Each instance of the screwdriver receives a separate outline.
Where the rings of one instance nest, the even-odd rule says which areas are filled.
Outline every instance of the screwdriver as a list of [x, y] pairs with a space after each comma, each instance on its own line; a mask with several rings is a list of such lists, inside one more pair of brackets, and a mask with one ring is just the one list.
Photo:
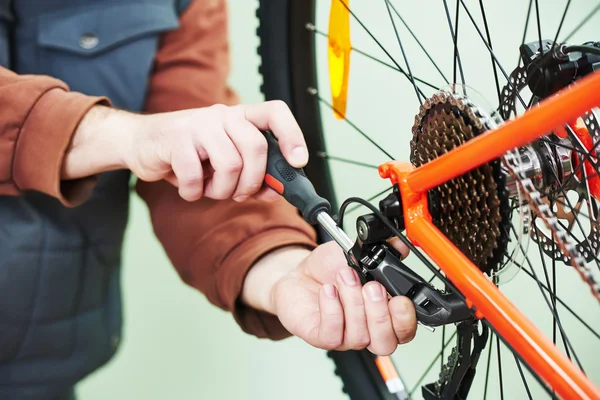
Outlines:
[[266, 185], [281, 195], [291, 204], [300, 211], [305, 221], [312, 225], [320, 224], [331, 237], [347, 254], [351, 254], [351, 250], [354, 244], [344, 231], [340, 229], [330, 215], [331, 207], [328, 201], [317, 194], [314, 187], [301, 168], [294, 168], [286, 160], [281, 152], [278, 141], [271, 131], [262, 131], [268, 143], [268, 156], [265, 180]]
[[[311, 225], [320, 224], [330, 236], [344, 251], [352, 260], [355, 265], [360, 265], [352, 251], [354, 243], [330, 216], [331, 206], [329, 202], [317, 194], [312, 184], [305, 174], [302, 168], [294, 168], [286, 160], [281, 152], [278, 141], [271, 131], [262, 131], [268, 143], [268, 156], [265, 180], [266, 185], [281, 195], [302, 213], [303, 218]], [[422, 326], [434, 333], [434, 328], [417, 321]]]

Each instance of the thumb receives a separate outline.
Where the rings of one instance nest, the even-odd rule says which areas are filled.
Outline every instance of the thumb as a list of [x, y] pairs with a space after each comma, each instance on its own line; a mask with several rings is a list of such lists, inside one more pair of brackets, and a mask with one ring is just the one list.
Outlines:
[[388, 238], [388, 243], [397, 250], [397, 251], [401, 253], [402, 259], [404, 259], [409, 255], [410, 251], [408, 248], [398, 237], [395, 236], [389, 239]]

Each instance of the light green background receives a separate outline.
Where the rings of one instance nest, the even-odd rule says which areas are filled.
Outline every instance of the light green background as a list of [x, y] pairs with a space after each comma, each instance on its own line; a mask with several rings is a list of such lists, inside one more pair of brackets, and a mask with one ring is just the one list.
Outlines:
[[[160, 245], [154, 237], [145, 206], [137, 197], [133, 197], [131, 217], [127, 236], [123, 274], [125, 333], [121, 349], [113, 361], [80, 384], [78, 393], [82, 400], [129, 399], [157, 400], [162, 399], [265, 399], [344, 399], [339, 380], [334, 378], [333, 365], [323, 352], [312, 348], [297, 339], [290, 339], [277, 343], [256, 339], [242, 333], [230, 316], [209, 304], [201, 294], [183, 284], [170, 265]], [[411, 85], [400, 75], [353, 54], [349, 117], [375, 137], [396, 157], [406, 160], [412, 120], [418, 109]], [[230, 27], [233, 64], [231, 83], [246, 103], [263, 100], [259, 90], [261, 79], [257, 72], [255, 1], [230, 0]], [[405, 19], [426, 45], [447, 76], [451, 75], [452, 48], [441, 0], [430, 7], [420, 2], [398, 1], [393, 2], [401, 8]], [[499, 1], [485, 2], [494, 46], [500, 59], [510, 72], [516, 62], [528, 2], [523, 0]], [[461, 43], [468, 51], [462, 53], [467, 83], [496, 105], [495, 94], [488, 55], [464, 14], [461, 29]], [[324, 122], [328, 133], [327, 148], [331, 154], [378, 163], [386, 160], [347, 126], [324, 111]], [[394, 357], [404, 376], [413, 381], [439, 350], [441, 328], [434, 333], [420, 329], [416, 339], [410, 344], [401, 347]], [[551, 319], [536, 287], [522, 273], [502, 288], [545, 332], [551, 332]], [[333, 171], [336, 188], [342, 198], [355, 195], [368, 196], [385, 187], [386, 183], [378, 178], [375, 171], [337, 164]], [[402, 60], [383, 1], [352, 0], [353, 8], [397, 60]], [[575, 273], [563, 265], [559, 272], [560, 295], [598, 329], [600, 324], [597, 307]], [[598, 342], [572, 319], [565, 316], [565, 327], [589, 375], [598, 380], [600, 375]], [[413, 41], [401, 30], [414, 74], [440, 83], [439, 77]], [[510, 399], [526, 398], [510, 353], [504, 351], [502, 356], [505, 369], [504, 383], [512, 392], [504, 398]], [[542, 17], [549, 29], [542, 36], [552, 38], [566, 1], [540, 1]], [[596, 2], [589, 0], [573, 0], [563, 32], [568, 32]], [[353, 45], [382, 59], [386, 57], [354, 22]], [[329, 1], [318, 0], [317, 26], [326, 31]], [[599, 39], [597, 17], [578, 37], [578, 42]], [[319, 40], [320, 68], [326, 68], [326, 40]], [[329, 97], [327, 77], [321, 74], [319, 84], [323, 97]], [[467, 3], [481, 24], [477, 1], [471, 0]], [[472, 399], [481, 398], [481, 381], [473, 388]], [[495, 376], [489, 386], [492, 393], [498, 385]], [[427, 381], [435, 380], [437, 371], [432, 371]], [[493, 372], [497, 363], [495, 353], [492, 357]], [[481, 370], [487, 360], [487, 352], [480, 365]], [[531, 28], [529, 39], [537, 38]], [[500, 398], [494, 393], [489, 399]]]

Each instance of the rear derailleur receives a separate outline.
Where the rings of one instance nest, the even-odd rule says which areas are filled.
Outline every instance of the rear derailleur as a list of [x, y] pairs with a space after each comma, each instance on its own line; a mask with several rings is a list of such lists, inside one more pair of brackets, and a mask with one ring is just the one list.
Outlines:
[[[433, 285], [403, 263], [399, 252], [386, 241], [395, 235], [376, 214], [368, 214], [358, 218], [356, 223], [357, 237], [355, 244], [346, 256], [349, 265], [356, 270], [363, 284], [373, 280], [381, 283], [391, 296], [405, 296], [411, 299], [414, 305], [418, 322], [431, 330], [435, 327], [451, 324], [457, 324], [457, 346], [453, 349], [450, 357], [437, 382], [423, 386], [423, 394], [426, 400], [449, 399], [464, 399], [470, 388], [478, 358], [487, 341], [487, 328], [484, 324], [480, 334], [477, 328], [479, 323], [461, 295], [453, 291], [436, 289]], [[399, 232], [404, 230], [401, 199], [398, 191], [394, 191], [379, 203], [379, 210], [394, 226]]]

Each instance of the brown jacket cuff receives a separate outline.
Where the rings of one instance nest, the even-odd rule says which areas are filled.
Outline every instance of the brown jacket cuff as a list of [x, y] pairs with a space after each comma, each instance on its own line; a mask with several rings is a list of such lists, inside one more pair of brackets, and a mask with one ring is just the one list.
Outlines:
[[64, 156], [73, 135], [80, 121], [90, 108], [98, 104], [110, 105], [110, 101], [104, 97], [87, 96], [76, 92], [68, 92], [62, 89], [56, 88], [45, 93], [37, 102], [31, 111], [19, 134], [16, 145], [13, 166], [13, 178], [17, 187], [21, 190], [35, 190], [57, 198], [66, 206], [76, 206], [86, 201], [92, 191], [96, 181], [96, 177], [91, 177], [70, 181], [61, 181], [60, 176]]
[[[217, 279], [221, 284], [221, 298], [225, 300], [227, 309], [231, 310], [236, 321], [240, 325], [244, 332], [254, 335], [260, 338], [268, 338], [274, 340], [281, 340], [291, 335], [282, 325], [276, 316], [268, 313], [256, 310], [243, 304], [239, 299], [245, 277], [249, 269], [263, 256], [267, 253], [282, 247], [296, 245], [305, 246], [309, 249], [315, 248], [315, 242], [303, 232], [288, 228], [275, 228], [261, 233], [245, 241], [227, 256], [220, 269]], [[244, 270], [240, 270], [240, 266], [249, 266]]]

